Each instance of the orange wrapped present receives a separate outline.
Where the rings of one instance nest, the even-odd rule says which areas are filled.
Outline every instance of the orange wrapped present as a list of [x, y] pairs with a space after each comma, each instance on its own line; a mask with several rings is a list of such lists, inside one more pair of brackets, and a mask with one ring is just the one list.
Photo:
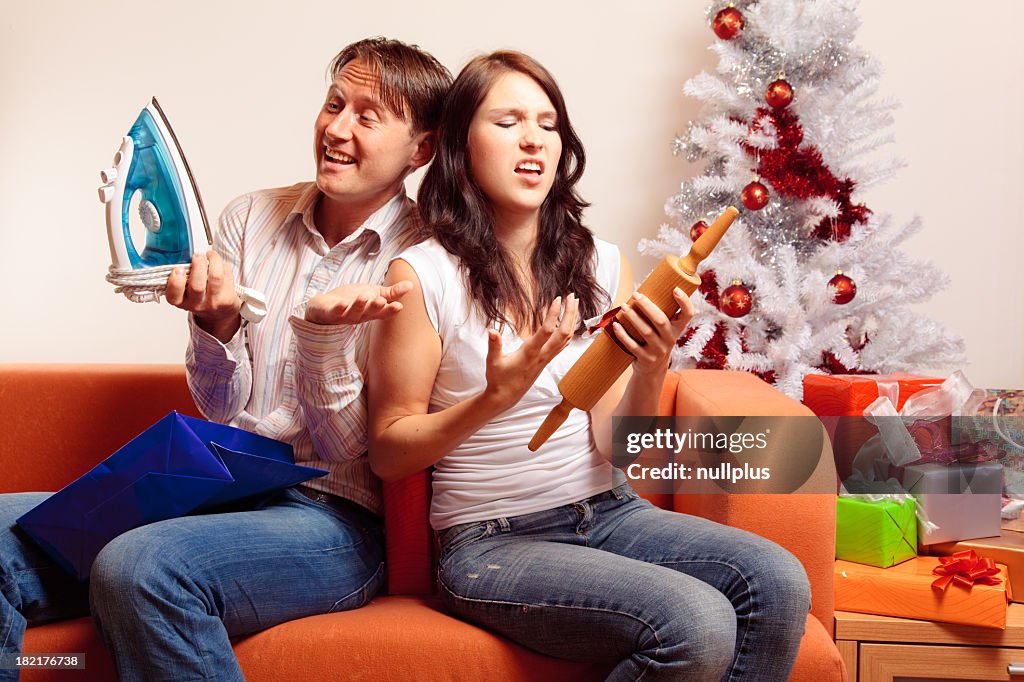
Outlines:
[[835, 561], [835, 609], [840, 610], [1005, 629], [1008, 585], [1006, 567], [981, 558], [958, 555], [954, 557], [918, 557], [886, 569], [839, 560]]
[[[842, 482], [851, 476], [853, 458], [866, 440], [878, 433], [877, 428], [860, 418], [867, 407], [880, 397], [889, 397], [899, 411], [909, 397], [920, 390], [941, 385], [943, 379], [900, 373], [884, 375], [806, 375], [804, 379], [803, 403], [822, 419], [832, 441], [838, 476]], [[835, 417], [848, 417], [841, 420]]]

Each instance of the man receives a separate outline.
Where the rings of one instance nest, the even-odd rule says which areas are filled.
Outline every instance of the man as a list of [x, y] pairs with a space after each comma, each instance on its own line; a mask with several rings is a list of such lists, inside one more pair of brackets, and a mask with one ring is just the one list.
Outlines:
[[[379, 287], [391, 258], [418, 238], [419, 217], [404, 190], [404, 178], [433, 157], [434, 133], [451, 74], [430, 55], [397, 41], [375, 38], [348, 45], [331, 63], [332, 82], [314, 128], [316, 182], [251, 193], [232, 202], [223, 212], [213, 252], [195, 255], [187, 274], [180, 267], [168, 278], [166, 299], [189, 313], [190, 341], [186, 359], [187, 378], [197, 405], [208, 418], [292, 443], [298, 463], [330, 470], [328, 476], [265, 497], [239, 511], [173, 519], [130, 530], [107, 545], [92, 565], [89, 605], [122, 680], [243, 679], [229, 639], [299, 617], [359, 607], [371, 599], [384, 581], [381, 490], [366, 461], [363, 323], [395, 314], [411, 284]], [[25, 618], [53, 618], [53, 600], [72, 602], [67, 589], [32, 569], [42, 554], [14, 536], [8, 522], [28, 508], [8, 511], [12, 505], [0, 506], [0, 547], [19, 556], [0, 559], [0, 585], [13, 584], [0, 601], [0, 642], [6, 651], [19, 649]], [[261, 323], [243, 323], [235, 282], [265, 292], [269, 313]]]

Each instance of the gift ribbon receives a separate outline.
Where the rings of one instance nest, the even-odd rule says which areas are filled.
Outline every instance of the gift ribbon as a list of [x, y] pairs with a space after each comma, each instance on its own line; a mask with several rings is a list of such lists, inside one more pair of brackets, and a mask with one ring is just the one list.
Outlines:
[[880, 377], [875, 380], [879, 398], [887, 398], [894, 408], [898, 405], [900, 390], [900, 384], [898, 380], [884, 379]]
[[588, 327], [588, 333], [592, 334], [610, 325], [621, 308], [621, 306], [617, 306], [608, 311], [602, 316], [598, 322]]
[[943, 593], [951, 583], [955, 583], [969, 590], [974, 584], [991, 585], [1001, 584], [1002, 579], [994, 577], [1000, 572], [992, 559], [978, 557], [974, 550], [964, 550], [949, 556], [939, 558], [940, 564], [933, 569], [933, 574], [941, 576], [932, 582], [932, 589]]
[[[621, 306], [617, 306], [604, 314], [597, 323], [588, 326], [588, 333], [593, 334], [598, 331], [604, 330], [608, 336], [620, 350], [631, 357], [635, 357], [631, 351], [626, 348], [615, 334], [605, 329], [610, 326], [621, 309]], [[642, 346], [644, 343], [634, 338], [633, 340]]]

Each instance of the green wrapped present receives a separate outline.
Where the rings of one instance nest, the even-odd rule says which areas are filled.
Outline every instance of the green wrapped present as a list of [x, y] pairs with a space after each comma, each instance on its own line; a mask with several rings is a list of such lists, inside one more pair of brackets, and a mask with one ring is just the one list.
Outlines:
[[917, 531], [916, 504], [913, 499], [867, 501], [853, 497], [839, 496], [837, 500], [836, 531], [836, 558], [844, 560], [885, 568], [907, 560], [917, 555]]

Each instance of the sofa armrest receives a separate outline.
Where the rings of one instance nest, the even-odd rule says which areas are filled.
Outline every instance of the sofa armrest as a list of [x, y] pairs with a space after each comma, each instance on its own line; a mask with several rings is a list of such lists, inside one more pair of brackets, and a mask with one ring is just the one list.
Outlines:
[[[833, 630], [833, 573], [835, 538], [836, 494], [808, 493], [754, 494], [677, 495], [674, 507], [676, 511], [698, 515], [728, 525], [748, 530], [778, 543], [794, 554], [805, 566], [812, 588], [812, 612], [831, 634]], [[799, 402], [783, 394], [750, 373], [718, 370], [684, 370], [680, 374], [675, 413], [682, 416], [787, 416], [813, 418], [813, 413]], [[835, 489], [835, 469], [830, 443], [822, 428], [822, 452], [807, 488], [818, 491]]]

